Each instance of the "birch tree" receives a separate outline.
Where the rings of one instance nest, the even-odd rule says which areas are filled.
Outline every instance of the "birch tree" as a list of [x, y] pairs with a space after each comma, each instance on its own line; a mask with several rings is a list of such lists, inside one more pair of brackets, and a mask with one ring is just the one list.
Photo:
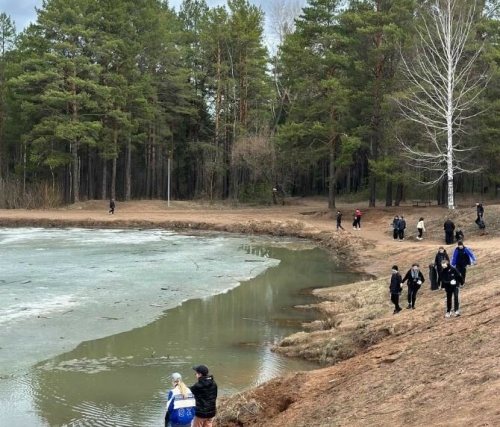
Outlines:
[[425, 4], [421, 10], [421, 23], [416, 29], [416, 47], [411, 59], [403, 57], [403, 73], [409, 83], [409, 87], [404, 96], [397, 100], [404, 116], [423, 129], [423, 140], [416, 145], [412, 145], [400, 139], [410, 163], [429, 177], [421, 181], [422, 184], [435, 185], [447, 179], [448, 209], [454, 209], [454, 175], [458, 173], [472, 173], [478, 170], [467, 169], [464, 160], [473, 148], [461, 144], [465, 121], [478, 114], [476, 108], [480, 94], [486, 86], [488, 80], [484, 73], [478, 72], [479, 58], [483, 49], [483, 40], [476, 37], [475, 27], [480, 16], [479, 6], [476, 0], [433, 0]]

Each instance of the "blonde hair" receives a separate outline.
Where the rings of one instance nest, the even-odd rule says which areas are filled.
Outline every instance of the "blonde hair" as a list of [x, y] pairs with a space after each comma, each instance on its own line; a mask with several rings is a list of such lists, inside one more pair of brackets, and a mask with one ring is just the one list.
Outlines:
[[185, 399], [188, 395], [188, 389], [187, 387], [182, 380], [183, 379], [176, 379], [178, 380], [173, 380], [173, 383], [178, 387], [180, 392]]

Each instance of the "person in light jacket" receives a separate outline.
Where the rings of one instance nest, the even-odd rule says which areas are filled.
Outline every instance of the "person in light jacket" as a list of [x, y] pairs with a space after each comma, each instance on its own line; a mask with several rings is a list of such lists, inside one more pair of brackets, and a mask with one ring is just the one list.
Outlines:
[[418, 236], [417, 237], [418, 240], [423, 240], [423, 232], [427, 231], [425, 229], [424, 219], [425, 218], [421, 217], [418, 222], [417, 225]]

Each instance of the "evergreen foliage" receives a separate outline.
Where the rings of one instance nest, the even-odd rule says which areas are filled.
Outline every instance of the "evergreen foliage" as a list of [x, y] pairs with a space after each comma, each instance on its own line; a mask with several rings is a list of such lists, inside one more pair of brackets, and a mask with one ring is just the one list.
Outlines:
[[[387, 205], [397, 204], [421, 190], [411, 184], [417, 175], [422, 181], [429, 180], [405, 154], [401, 144], [423, 153], [430, 150], [424, 131], [401, 114], [397, 103], [413, 92], [401, 63], [410, 64], [417, 54], [416, 11], [431, 10], [433, 2], [413, 0], [309, 0], [298, 16], [275, 17], [276, 22], [292, 23], [279, 30], [280, 42], [270, 59], [264, 31], [265, 13], [247, 0], [228, 0], [225, 5], [210, 8], [205, 0], [185, 0], [177, 11], [161, 0], [46, 0], [38, 11], [37, 21], [18, 34], [10, 17], [0, 13], [0, 190], [4, 195], [10, 187], [16, 194], [14, 205], [0, 196], [0, 207], [26, 206], [23, 196], [42, 182], [51, 190], [50, 204], [59, 198], [68, 204], [90, 199], [167, 198], [170, 169], [171, 195], [177, 199], [208, 198], [273, 203], [273, 186], [288, 195], [327, 195], [329, 208], [334, 209], [336, 196], [368, 195], [366, 202], [371, 207], [382, 197]], [[472, 19], [474, 32], [462, 53], [464, 61], [477, 56], [474, 79], [481, 73], [489, 88], [475, 97], [468, 122], [462, 124], [456, 155], [476, 173], [452, 176], [457, 192], [494, 196], [500, 187], [497, 170], [500, 165], [499, 78], [499, 18], [494, 3], [472, 0], [476, 7]], [[442, 180], [436, 182], [436, 200], [445, 204], [447, 197]], [[474, 148], [466, 158], [458, 155], [462, 148]], [[478, 41], [484, 46], [478, 54]]]

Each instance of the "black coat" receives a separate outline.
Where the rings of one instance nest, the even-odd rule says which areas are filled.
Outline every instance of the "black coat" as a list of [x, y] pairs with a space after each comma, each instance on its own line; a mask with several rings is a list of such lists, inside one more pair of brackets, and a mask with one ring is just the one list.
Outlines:
[[[422, 284], [423, 284], [425, 280], [423, 275], [421, 271], [419, 270], [417, 278], [413, 278], [411, 273], [412, 273], [411, 268], [406, 274], [403, 279], [402, 281], [407, 283], [408, 286], [415, 289], [419, 289], [421, 285]], [[421, 283], [420, 285], [416, 282], [420, 279]]]
[[195, 415], [200, 418], [213, 418], [216, 414], [216, 402], [218, 390], [218, 387], [212, 375], [198, 377], [198, 382], [193, 385], [190, 389], [195, 397], [196, 405]]
[[[463, 285], [464, 281], [463, 278], [456, 268], [450, 265], [446, 269], [442, 269], [439, 273], [443, 287], [447, 289], [452, 289], [456, 286]], [[451, 284], [451, 280], [455, 280], [457, 284]]]
[[451, 232], [453, 232], [455, 229], [455, 224], [450, 220], [446, 220], [444, 224], [444, 231]]
[[446, 250], [442, 253], [438, 252], [436, 255], [434, 263], [438, 272], [442, 270], [442, 264], [441, 266], [443, 259], [449, 260], [448, 261], [449, 263], [450, 259], [449, 256], [446, 251]]
[[393, 273], [391, 277], [391, 280], [389, 288], [391, 294], [399, 294], [401, 293], [402, 279], [401, 275], [399, 273]]

